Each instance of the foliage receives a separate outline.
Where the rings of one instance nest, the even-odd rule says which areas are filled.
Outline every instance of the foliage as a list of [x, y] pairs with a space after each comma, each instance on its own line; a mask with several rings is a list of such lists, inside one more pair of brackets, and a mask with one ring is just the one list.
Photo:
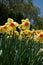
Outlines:
[[[39, 17], [39, 15], [35, 20], [34, 22], [35, 26], [34, 24], [35, 28], [36, 29], [39, 28], [37, 29], [42, 29], [43, 31], [43, 17]], [[37, 23], [36, 24], [36, 22], [37, 22]], [[36, 25], [37, 25], [37, 26], [36, 27]]]
[[43, 44], [37, 43], [32, 40], [25, 40], [25, 39], [21, 41], [14, 37], [14, 36], [13, 34], [11, 39], [11, 37], [7, 39], [7, 35], [5, 33], [0, 40], [1, 40], [0, 43], [1, 41], [0, 46], [0, 52], [2, 49], [2, 52], [0, 56], [0, 65], [43, 65], [43, 51], [40, 49], [43, 48]]
[[0, 3], [0, 23], [1, 21], [0, 25], [4, 24], [8, 16], [9, 12], [9, 11], [5, 4]]
[[22, 21], [20, 20], [26, 17], [20, 12], [19, 11], [15, 11], [8, 6], [2, 3], [0, 3], [0, 23], [1, 21], [0, 25], [4, 25], [5, 23], [5, 21], [6, 23], [8, 18], [12, 18], [16, 21], [20, 23], [19, 21]]

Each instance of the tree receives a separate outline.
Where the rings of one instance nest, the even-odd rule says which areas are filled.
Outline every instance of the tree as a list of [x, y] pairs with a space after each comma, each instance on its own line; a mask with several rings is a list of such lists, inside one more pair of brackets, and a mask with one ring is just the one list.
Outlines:
[[[17, 11], [15, 11], [9, 7], [4, 4], [0, 3], [0, 23], [1, 21], [0, 25], [4, 25], [5, 23], [6, 21], [7, 23], [7, 19], [10, 18], [11, 18], [20, 23], [21, 19], [25, 18], [24, 17], [24, 16], [21, 12]], [[18, 19], [18, 17], [19, 17], [19, 18]]]
[[[23, 16], [27, 18], [29, 18], [30, 21], [32, 21], [33, 20], [33, 22], [36, 22], [34, 23], [34, 26], [36, 26], [36, 28], [38, 28], [38, 21], [39, 21], [39, 23], [41, 22], [39, 20], [40, 19], [39, 13], [40, 14], [40, 8], [34, 5], [32, 0], [26, 0], [26, 1], [25, 0], [6, 0], [7, 3], [7, 7], [9, 7], [10, 10], [11, 10], [12, 13], [19, 13], [19, 12], [22, 13]], [[14, 17], [13, 14], [9, 14], [12, 15]], [[23, 19], [21, 18], [21, 19]], [[36, 20], [38, 20], [36, 21]], [[3, 1], [3, 0], [2, 0]], [[9, 3], [9, 4], [8, 4]], [[16, 14], [15, 14], [16, 15]], [[37, 24], [37, 25], [36, 24]], [[34, 27], [35, 28], [35, 27]]]

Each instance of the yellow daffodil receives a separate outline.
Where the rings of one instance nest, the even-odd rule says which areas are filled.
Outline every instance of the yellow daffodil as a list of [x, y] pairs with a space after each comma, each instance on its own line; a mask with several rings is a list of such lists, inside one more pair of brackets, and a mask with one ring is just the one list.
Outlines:
[[23, 39], [22, 35], [19, 35], [19, 40], [22, 40]]
[[7, 31], [7, 27], [8, 26], [4, 25], [2, 27], [2, 33], [5, 33]]
[[14, 22], [14, 20], [10, 18], [8, 18], [6, 23], [5, 24], [5, 25], [9, 25], [10, 23]]
[[40, 30], [34, 30], [33, 32], [34, 34], [38, 34], [42, 31]]
[[30, 23], [28, 19], [24, 19], [26, 20], [22, 20], [22, 25], [27, 29], [31, 28], [30, 27]]
[[43, 33], [42, 31], [39, 35], [39, 37], [38, 37], [40, 42], [43, 43]]
[[16, 22], [14, 22], [14, 20], [10, 18], [8, 18], [7, 22], [4, 24], [8, 27], [7, 32], [7, 34], [12, 34], [14, 33], [12, 32], [16, 30], [16, 26], [17, 28], [19, 24]]
[[14, 31], [14, 35], [16, 36], [17, 39], [19, 36], [19, 32], [18, 31]]
[[25, 28], [23, 24], [21, 24], [17, 27], [21, 30], [24, 30]]
[[25, 35], [25, 31], [22, 31], [21, 29], [20, 34], [21, 35]]
[[36, 36], [34, 40], [39, 42], [42, 43], [43, 43], [43, 33], [42, 31], [38, 36], [37, 34], [37, 38]]
[[0, 33], [2, 33], [2, 26], [0, 26]]
[[[29, 19], [25, 19], [21, 20], [22, 22], [23, 23], [19, 24], [12, 19], [10, 18], [8, 18], [6, 23], [4, 24], [6, 25], [0, 26], [0, 33], [5, 33], [10, 35], [10, 36], [7, 36], [7, 38], [10, 38], [11, 35], [12, 38], [12, 35], [13, 33], [16, 38], [19, 38], [19, 40], [27, 39], [30, 40], [28, 39], [33, 39], [34, 41], [43, 43], [43, 30], [33, 30], [35, 29], [31, 30], [30, 29], [30, 23]], [[16, 28], [18, 27], [20, 31], [19, 33]]]

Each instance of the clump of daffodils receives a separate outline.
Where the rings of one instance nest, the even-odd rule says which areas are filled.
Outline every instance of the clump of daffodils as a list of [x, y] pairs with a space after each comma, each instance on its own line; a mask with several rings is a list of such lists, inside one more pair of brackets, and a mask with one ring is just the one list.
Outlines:
[[30, 23], [29, 19], [25, 19], [21, 20], [22, 24], [19, 25], [19, 29], [21, 30], [30, 29]]
[[[20, 21], [23, 23], [20, 24], [13, 20], [14, 19], [8, 18], [6, 23], [2, 26], [0, 26], [0, 33], [4, 34], [5, 33], [11, 36], [9, 37], [8, 35], [7, 38], [13, 37], [12, 36], [13, 33], [14, 35], [14, 36], [20, 40], [26, 39], [31, 40], [32, 39], [37, 42], [43, 43], [43, 31], [41, 30], [30, 30], [30, 23], [29, 19], [24, 19]], [[17, 26], [20, 31], [19, 33], [17, 30]]]

